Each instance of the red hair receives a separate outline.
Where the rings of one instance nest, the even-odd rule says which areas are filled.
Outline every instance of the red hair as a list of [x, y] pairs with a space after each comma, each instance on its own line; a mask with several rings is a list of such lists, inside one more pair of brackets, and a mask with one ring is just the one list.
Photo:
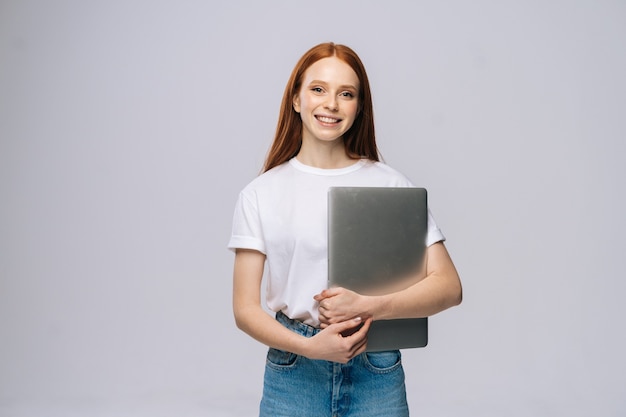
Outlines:
[[293, 99], [299, 92], [305, 71], [314, 63], [324, 58], [336, 57], [349, 65], [357, 75], [360, 85], [358, 98], [359, 110], [352, 126], [343, 136], [345, 149], [348, 156], [355, 159], [365, 158], [375, 161], [379, 161], [379, 154], [375, 139], [372, 98], [368, 78], [363, 64], [357, 54], [349, 47], [328, 42], [320, 44], [312, 48], [303, 55], [294, 68], [286, 86], [283, 97], [276, 131], [273, 143], [268, 153], [263, 170], [264, 172], [287, 161], [297, 155], [301, 147], [302, 133], [302, 122], [300, 116], [293, 108]]

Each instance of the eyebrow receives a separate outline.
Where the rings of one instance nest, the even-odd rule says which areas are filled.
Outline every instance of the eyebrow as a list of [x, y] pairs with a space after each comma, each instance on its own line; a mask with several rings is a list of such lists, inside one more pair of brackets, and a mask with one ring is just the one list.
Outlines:
[[[353, 89], [357, 91], [360, 89], [356, 86], [349, 84], [345, 85], [343, 85], [339, 86], [339, 89]], [[328, 84], [326, 81], [318, 80], [313, 80], [307, 85], [320, 84], [326, 85]]]

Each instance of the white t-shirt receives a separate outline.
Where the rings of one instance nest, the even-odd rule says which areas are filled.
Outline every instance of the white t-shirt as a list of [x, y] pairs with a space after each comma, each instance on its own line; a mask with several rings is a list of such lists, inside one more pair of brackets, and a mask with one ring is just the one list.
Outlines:
[[[295, 158], [266, 172], [255, 179], [242, 190], [235, 207], [232, 235], [228, 245], [230, 249], [242, 248], [258, 250], [267, 256], [266, 297], [268, 308], [276, 312], [281, 311], [289, 317], [314, 326], [319, 326], [317, 306], [312, 297], [327, 287], [327, 193], [330, 186], [365, 186], [410, 187], [414, 186], [406, 177], [383, 163], [363, 159], [350, 166], [339, 169], [322, 169], [304, 165]], [[427, 246], [445, 239], [429, 212]]]

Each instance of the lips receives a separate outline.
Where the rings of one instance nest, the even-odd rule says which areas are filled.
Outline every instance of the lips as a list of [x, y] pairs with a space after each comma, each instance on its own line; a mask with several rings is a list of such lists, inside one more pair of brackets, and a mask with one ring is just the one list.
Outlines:
[[326, 116], [315, 116], [317, 120], [318, 120], [323, 123], [328, 124], [335, 124], [340, 122], [342, 120]]

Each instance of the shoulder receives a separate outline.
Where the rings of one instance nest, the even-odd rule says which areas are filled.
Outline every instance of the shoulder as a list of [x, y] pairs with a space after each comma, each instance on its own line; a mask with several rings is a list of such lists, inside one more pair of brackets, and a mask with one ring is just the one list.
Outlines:
[[275, 186], [276, 182], [290, 177], [290, 168], [288, 161], [261, 174], [245, 186], [241, 192], [243, 194], [253, 194], [264, 189]]

